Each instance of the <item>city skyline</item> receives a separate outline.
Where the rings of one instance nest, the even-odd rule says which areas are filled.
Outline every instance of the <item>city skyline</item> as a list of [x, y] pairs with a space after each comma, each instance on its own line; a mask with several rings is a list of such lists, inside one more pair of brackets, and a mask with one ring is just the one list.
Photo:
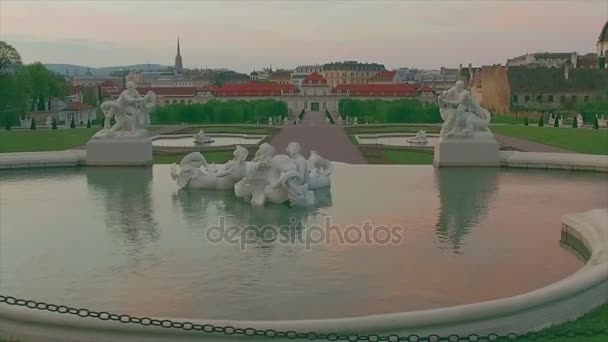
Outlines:
[[20, 52], [24, 62], [63, 63], [100, 67], [104, 66], [153, 63], [173, 65], [179, 35], [184, 68], [227, 68], [246, 73], [263, 67], [292, 68], [298, 65], [348, 60], [383, 63], [389, 69], [406, 66], [425, 68], [453, 67], [459, 64], [488, 65], [506, 62], [506, 58], [539, 51], [576, 51], [580, 53], [594, 52], [598, 34], [608, 17], [608, 0], [583, 2], [569, 1], [431, 2], [408, 1], [358, 2], [331, 1], [315, 3], [294, 1], [287, 4], [274, 1], [254, 2], [231, 1], [223, 2], [147, 2], [5, 1], [0, 2], [0, 40], [5, 40]]

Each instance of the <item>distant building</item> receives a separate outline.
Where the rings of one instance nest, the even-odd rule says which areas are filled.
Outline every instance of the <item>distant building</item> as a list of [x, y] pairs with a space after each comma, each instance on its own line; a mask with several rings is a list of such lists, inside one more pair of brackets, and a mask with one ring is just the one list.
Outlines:
[[291, 70], [277, 70], [270, 76], [269, 80], [271, 83], [284, 84], [292, 84], [291, 78], [292, 72]]
[[323, 65], [316, 64], [318, 65], [303, 65], [297, 66], [291, 75], [291, 84], [298, 87], [302, 86], [304, 79], [309, 75], [313, 73], [317, 73], [321, 74], [323, 70]]
[[108, 80], [120, 85], [123, 86], [124, 80], [122, 77], [102, 76], [96, 76], [78, 75], [71, 78], [70, 83], [75, 86], [83, 86], [87, 87], [94, 86], [98, 86], [104, 82]]
[[386, 71], [381, 71], [375, 74], [375, 75], [368, 79], [368, 83], [371, 84], [387, 84], [400, 83], [397, 75], [397, 71], [392, 71], [384, 70]]
[[577, 61], [577, 68], [588, 69], [594, 69], [599, 67], [599, 62], [598, 55], [594, 53], [588, 53], [584, 55], [579, 55]]
[[556, 109], [567, 108], [577, 104], [592, 101], [604, 101], [608, 100], [605, 89], [608, 89], [608, 69], [576, 69], [567, 63], [562, 69], [551, 69], [541, 68], [533, 69], [518, 67], [510, 67], [507, 71], [511, 95], [511, 107], [526, 109]]
[[424, 85], [428, 86], [432, 88], [436, 91], [441, 91], [446, 90], [450, 88], [454, 85], [456, 81], [460, 79], [460, 69], [440, 67], [442, 68], [438, 70], [420, 70], [414, 77], [414, 83], [418, 85]]
[[542, 52], [527, 54], [510, 59], [507, 60], [507, 66], [545, 67], [550, 68], [561, 68], [568, 62], [572, 64], [576, 69], [577, 65], [578, 54], [574, 52], [556, 53]]
[[367, 84], [369, 79], [376, 75], [377, 72], [385, 71], [384, 65], [375, 63], [361, 63], [354, 61], [346, 61], [344, 62], [337, 62], [325, 64], [323, 67], [322, 75], [332, 87], [335, 87], [342, 84]]
[[96, 109], [86, 104], [78, 102], [72, 102], [60, 109], [54, 109], [50, 111], [41, 111], [29, 112], [20, 118], [20, 122], [21, 126], [27, 127], [31, 125], [32, 117], [38, 126], [50, 126], [53, 120], [54, 118], [59, 126], [70, 126], [72, 119], [73, 118], [76, 125], [81, 126], [86, 125], [88, 121], [93, 122], [96, 118]]
[[597, 44], [598, 66], [600, 68], [606, 68], [606, 60], [608, 57], [608, 19], [602, 29], [598, 38]]
[[177, 43], [177, 53], [175, 59], [175, 63], [174, 67], [176, 72], [180, 74], [183, 74], [183, 69], [182, 58], [180, 48], [180, 43], [179, 38], [178, 36]]
[[269, 81], [271, 76], [273, 73], [272, 68], [263, 68], [259, 71], [253, 70], [250, 74], [250, 80], [254, 82], [259, 82], [257, 81], [265, 82]]

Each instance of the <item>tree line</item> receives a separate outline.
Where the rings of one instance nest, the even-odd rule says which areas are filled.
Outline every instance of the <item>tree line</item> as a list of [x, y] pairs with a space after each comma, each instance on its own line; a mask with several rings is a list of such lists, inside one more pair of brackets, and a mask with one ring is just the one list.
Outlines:
[[288, 112], [287, 103], [271, 99], [264, 99], [252, 101], [234, 100], [225, 101], [211, 100], [205, 103], [185, 104], [173, 104], [155, 108], [151, 113], [151, 120], [153, 124], [198, 123], [267, 123], [268, 117], [287, 116]]
[[416, 99], [401, 99], [392, 101], [380, 100], [368, 100], [342, 99], [339, 103], [339, 112], [342, 117], [348, 116], [353, 117], [357, 117], [359, 123], [437, 123], [442, 122], [437, 104], [431, 103], [426, 103]]
[[15, 48], [3, 41], [0, 41], [0, 113], [4, 118], [0, 122], [7, 125], [16, 124], [18, 121], [18, 116], [26, 111], [39, 111], [50, 110], [51, 106], [51, 99], [58, 97], [64, 97], [68, 95], [68, 85], [63, 75], [57, 74], [50, 71], [43, 65], [39, 62], [27, 65], [23, 65], [20, 55]]

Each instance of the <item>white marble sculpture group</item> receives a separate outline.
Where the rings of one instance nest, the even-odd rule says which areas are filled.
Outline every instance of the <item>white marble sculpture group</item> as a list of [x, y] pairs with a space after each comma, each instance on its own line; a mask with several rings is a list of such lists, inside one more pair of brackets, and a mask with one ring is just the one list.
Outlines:
[[441, 137], [473, 137], [477, 138], [488, 137], [493, 137], [489, 127], [491, 116], [490, 112], [479, 105], [474, 97], [465, 89], [464, 82], [458, 80], [453, 87], [438, 96], [438, 103], [441, 117], [444, 122], [441, 131]]
[[[156, 98], [154, 92], [150, 91], [144, 96], [140, 95], [133, 82], [128, 82], [124, 91], [119, 95], [118, 99], [105, 101], [100, 105], [104, 115], [104, 127], [92, 137], [95, 139], [102, 138], [124, 138], [143, 137], [148, 135], [147, 131], [144, 127], [150, 124], [150, 112], [155, 104]], [[115, 119], [115, 124], [111, 125], [111, 119]]]
[[213, 143], [214, 141], [214, 139], [207, 135], [206, 135], [202, 129], [200, 129], [195, 135], [194, 133], [193, 139], [195, 144], [202, 144]]
[[309, 158], [305, 159], [300, 153], [301, 148], [298, 142], [290, 142], [286, 150], [288, 155], [281, 154], [275, 155], [275, 148], [267, 143], [261, 144], [253, 159], [247, 163], [248, 151], [244, 148], [238, 145], [233, 154], [235, 158], [223, 165], [208, 164], [204, 156], [199, 152], [192, 152], [183, 158], [179, 166], [172, 164], [171, 175], [180, 188], [188, 188], [218, 190], [228, 190], [233, 189], [236, 196], [250, 201], [252, 206], [261, 206], [267, 203], [283, 203], [288, 201], [293, 206], [311, 206], [315, 204], [315, 195], [312, 190], [330, 187], [333, 168], [332, 163], [319, 155], [315, 151], [311, 151]]
[[426, 135], [426, 131], [424, 130], [418, 130], [416, 136], [408, 138], [407, 141], [409, 143], [413, 144], [424, 145], [428, 144], [428, 139]]

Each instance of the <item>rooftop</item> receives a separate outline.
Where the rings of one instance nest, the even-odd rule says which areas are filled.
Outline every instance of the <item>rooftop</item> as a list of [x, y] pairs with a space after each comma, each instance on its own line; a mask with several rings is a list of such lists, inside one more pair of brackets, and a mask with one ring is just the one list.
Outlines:
[[507, 71], [509, 82], [512, 90], [517, 91], [600, 91], [604, 89], [608, 89], [608, 69], [570, 69], [568, 75], [568, 80], [565, 79], [563, 68], [539, 68], [509, 67]]
[[348, 93], [352, 96], [397, 96], [401, 97], [406, 96], [415, 96], [417, 91], [416, 86], [405, 84], [341, 84], [332, 89], [332, 93]]
[[303, 85], [318, 85], [327, 84], [327, 81], [323, 76], [316, 72], [313, 72], [305, 77], [304, 82], [303, 80]]
[[377, 73], [372, 77], [371, 76], [370, 81], [391, 81], [394, 77], [397, 72], [396, 71], [392, 71], [384, 70], [386, 71], [381, 71]]

